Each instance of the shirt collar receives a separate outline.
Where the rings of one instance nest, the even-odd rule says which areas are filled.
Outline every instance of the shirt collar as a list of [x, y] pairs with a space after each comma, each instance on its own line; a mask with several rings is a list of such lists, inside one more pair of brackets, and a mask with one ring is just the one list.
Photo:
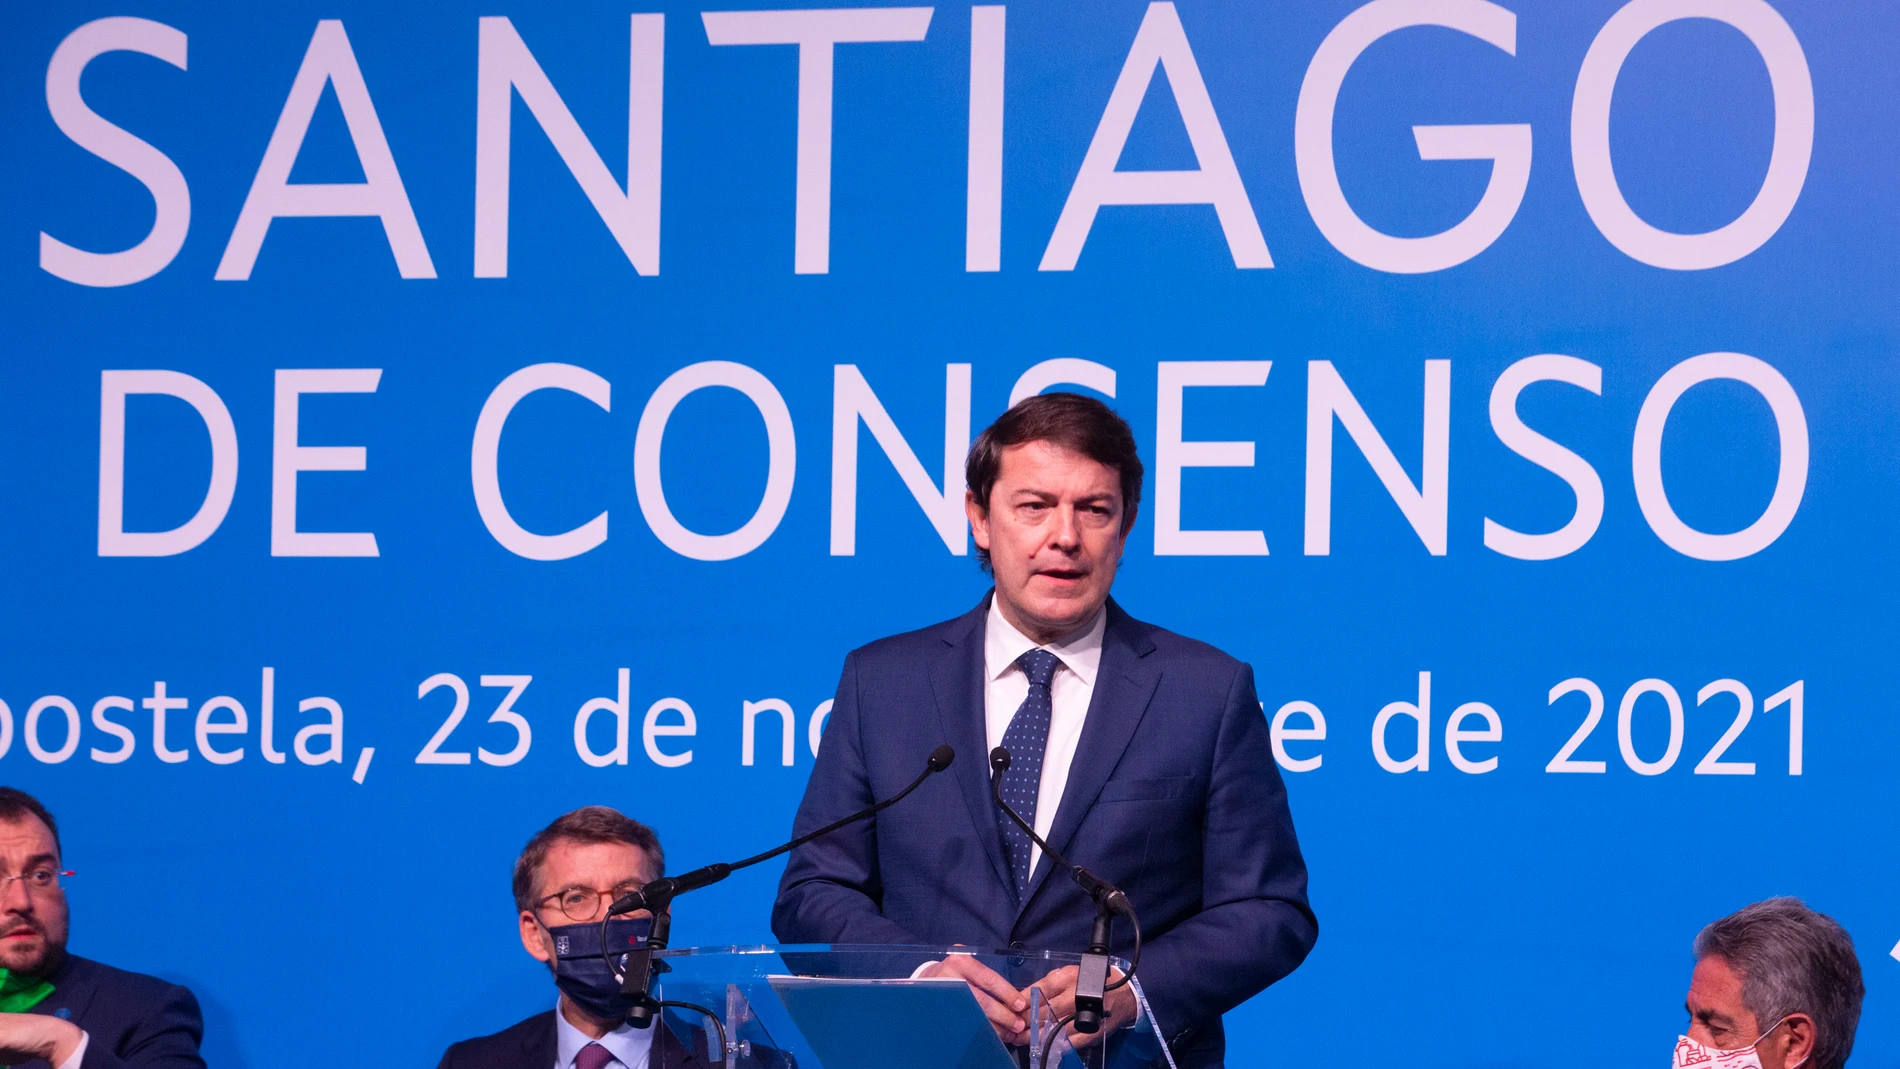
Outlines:
[[652, 1040], [653, 1028], [637, 1029], [624, 1022], [615, 1029], [596, 1040], [588, 1037], [567, 1020], [558, 1000], [555, 1013], [557, 1033], [557, 1069], [573, 1069], [578, 1052], [590, 1043], [597, 1043], [603, 1047], [627, 1069], [636, 1069], [645, 1064]]
[[[1039, 646], [1054, 655], [1087, 685], [1093, 686], [1100, 662], [1106, 617], [1105, 605], [1096, 615], [1092, 623], [1063, 639]], [[1020, 656], [1039, 645], [1022, 633], [1002, 615], [996, 599], [993, 595], [986, 623], [985, 644], [986, 679], [993, 681], [1012, 669]]]

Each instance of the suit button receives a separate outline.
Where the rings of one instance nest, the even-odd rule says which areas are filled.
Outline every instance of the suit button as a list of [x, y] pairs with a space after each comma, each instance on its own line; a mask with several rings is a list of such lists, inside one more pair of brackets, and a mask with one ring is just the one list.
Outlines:
[[1010, 948], [1016, 950], [1021, 950], [1026, 948], [1026, 944], [1020, 940], [1015, 940], [1010, 943]]

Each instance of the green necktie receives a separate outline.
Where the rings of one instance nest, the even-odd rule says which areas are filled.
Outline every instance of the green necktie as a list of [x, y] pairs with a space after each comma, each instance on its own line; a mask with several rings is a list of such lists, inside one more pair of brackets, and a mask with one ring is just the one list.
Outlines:
[[21, 975], [0, 967], [0, 1012], [25, 1012], [43, 1000], [53, 992], [54, 985], [43, 979]]

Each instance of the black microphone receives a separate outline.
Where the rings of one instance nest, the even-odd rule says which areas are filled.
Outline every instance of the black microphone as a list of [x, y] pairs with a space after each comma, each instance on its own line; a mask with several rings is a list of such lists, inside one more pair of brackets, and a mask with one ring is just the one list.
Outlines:
[[651, 933], [644, 947], [629, 954], [622, 982], [622, 993], [634, 997], [635, 1003], [628, 1022], [639, 1028], [649, 1027], [659, 1004], [649, 997], [652, 975], [664, 967], [651, 959], [653, 952], [666, 949], [670, 935], [670, 902], [678, 895], [722, 881], [733, 872], [759, 864], [854, 823], [869, 818], [899, 802], [920, 787], [925, 780], [951, 766], [955, 753], [949, 745], [938, 745], [927, 758], [925, 770], [900, 792], [871, 806], [765, 852], [731, 863], [716, 863], [673, 877], [664, 877], [613, 901], [601, 922], [603, 930], [603, 957], [607, 957], [604, 927], [612, 917], [644, 909], [653, 912]]
[[717, 863], [674, 877], [663, 878], [621, 897], [609, 907], [608, 917], [644, 909], [657, 910], [676, 895], [721, 881], [733, 872], [768, 860], [853, 823], [870, 817], [902, 800], [920, 786], [927, 778], [950, 767], [954, 759], [954, 749], [947, 745], [939, 745], [928, 757], [925, 771], [899, 793], [860, 811], [763, 853], [732, 863]]
[[990, 759], [993, 772], [993, 789], [998, 804], [1009, 818], [1046, 854], [1062, 867], [1070, 869], [1075, 881], [1099, 905], [1124, 914], [1132, 915], [1132, 908], [1121, 890], [1082, 866], [1073, 864], [1038, 835], [1027, 822], [1000, 798], [1000, 776], [1011, 766], [1011, 754], [1000, 746], [991, 751]]
[[1037, 834], [1031, 825], [1001, 799], [1001, 777], [1011, 765], [1011, 755], [1006, 748], [999, 746], [991, 751], [992, 793], [997, 805], [1028, 838], [1057, 864], [1069, 869], [1074, 880], [1097, 905], [1097, 916], [1092, 929], [1090, 944], [1079, 965], [1073, 1021], [1076, 1032], [1095, 1033], [1103, 1022], [1105, 993], [1113, 988], [1108, 984], [1110, 928], [1113, 915], [1118, 912], [1128, 917], [1135, 930], [1136, 950], [1129, 974], [1112, 986], [1117, 988], [1128, 981], [1139, 958], [1140, 924], [1124, 892], [1082, 866], [1072, 863]]

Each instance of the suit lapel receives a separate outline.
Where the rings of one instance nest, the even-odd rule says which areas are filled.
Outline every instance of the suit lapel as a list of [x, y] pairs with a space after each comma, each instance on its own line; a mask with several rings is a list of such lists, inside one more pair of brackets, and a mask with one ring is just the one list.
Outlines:
[[[1149, 704], [1160, 677], [1160, 668], [1146, 658], [1155, 648], [1143, 628], [1110, 599], [1097, 680], [1065, 788], [1048, 839], [1057, 852], [1066, 854], [1070, 843], [1129, 744]], [[1054, 862], [1045, 854], [1040, 860], [1022, 904], [1025, 910], [1050, 875]], [[1087, 860], [1070, 859], [1086, 866]]]
[[62, 1009], [68, 1011], [65, 1017], [77, 1023], [86, 1016], [97, 990], [96, 984], [91, 983], [86, 961], [68, 955], [47, 979], [54, 984], [54, 991], [34, 1007], [31, 1012], [59, 1016]]
[[1006, 888], [1013, 884], [1004, 862], [999, 828], [990, 789], [985, 704], [984, 629], [989, 608], [989, 597], [964, 617], [945, 635], [946, 648], [933, 665], [931, 675], [943, 736], [958, 755], [953, 767], [980, 842], [996, 876]]
[[557, 1010], [543, 1014], [545, 1025], [529, 1031], [523, 1038], [522, 1048], [524, 1066], [535, 1067], [553, 1066], [558, 1058], [558, 1036], [555, 1015], [561, 1011]]

